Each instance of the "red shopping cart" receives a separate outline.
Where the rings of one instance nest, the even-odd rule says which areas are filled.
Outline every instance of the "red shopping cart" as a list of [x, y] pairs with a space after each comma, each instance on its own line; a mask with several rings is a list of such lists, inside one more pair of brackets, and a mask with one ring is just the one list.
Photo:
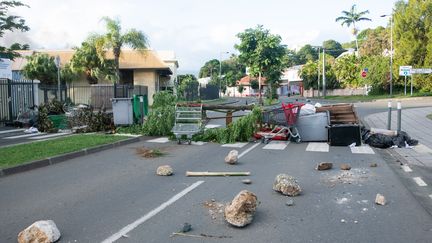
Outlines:
[[263, 143], [267, 143], [271, 140], [286, 140], [291, 139], [292, 141], [299, 142], [301, 141], [301, 137], [295, 125], [297, 121], [301, 109], [302, 103], [292, 103], [286, 104], [282, 103], [282, 106], [279, 108], [268, 110], [263, 112], [263, 117], [262, 122], [267, 125], [259, 132], [255, 133], [255, 138], [260, 139]]

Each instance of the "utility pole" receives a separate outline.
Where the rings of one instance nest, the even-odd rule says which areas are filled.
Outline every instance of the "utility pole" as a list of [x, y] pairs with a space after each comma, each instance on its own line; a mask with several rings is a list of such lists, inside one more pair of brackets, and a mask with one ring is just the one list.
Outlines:
[[325, 50], [323, 47], [323, 76], [322, 74], [323, 80], [323, 97], [327, 96], [326, 95], [326, 84], [325, 69]]
[[58, 88], [57, 86], [58, 90], [57, 89], [58, 98], [57, 96], [58, 101], [59, 101], [63, 100], [61, 98], [61, 93], [60, 76], [60, 57], [58, 56], [56, 56], [55, 61], [57, 68]]
[[318, 56], [319, 54], [318, 58], [317, 69], [318, 69], [317, 84], [317, 97], [321, 96], [320, 95], [320, 69], [319, 65], [320, 55], [320, 47], [318, 47]]

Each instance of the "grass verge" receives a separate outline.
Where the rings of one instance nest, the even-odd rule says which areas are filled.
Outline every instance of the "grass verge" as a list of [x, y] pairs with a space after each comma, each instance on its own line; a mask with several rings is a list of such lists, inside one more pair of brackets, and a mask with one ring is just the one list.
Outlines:
[[80, 134], [67, 137], [50, 140], [18, 145], [2, 148], [0, 148], [0, 168], [2, 169], [22, 164], [29, 162], [63, 154], [80, 150], [85, 148], [89, 148], [122, 140], [127, 139], [128, 137], [98, 134]]

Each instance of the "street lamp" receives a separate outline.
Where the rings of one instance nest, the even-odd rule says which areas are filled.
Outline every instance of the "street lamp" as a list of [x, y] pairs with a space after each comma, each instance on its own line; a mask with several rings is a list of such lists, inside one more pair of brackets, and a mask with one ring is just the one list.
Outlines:
[[58, 96], [58, 100], [61, 101], [60, 80], [60, 57], [57, 55], [55, 58], [55, 63], [57, 68], [58, 84], [58, 92], [57, 90]]
[[391, 15], [387, 14], [379, 16], [382, 17], [389, 17], [390, 19], [391, 37], [391, 43], [390, 60], [390, 96], [392, 96], [392, 80], [393, 72], [392, 74], [393, 57], [393, 17], [391, 13]]
[[222, 93], [221, 90], [221, 78], [222, 80], [221, 71], [221, 63], [222, 55], [225, 54], [229, 54], [228, 50], [223, 52], [218, 53], [220, 54], [219, 57], [219, 92]]

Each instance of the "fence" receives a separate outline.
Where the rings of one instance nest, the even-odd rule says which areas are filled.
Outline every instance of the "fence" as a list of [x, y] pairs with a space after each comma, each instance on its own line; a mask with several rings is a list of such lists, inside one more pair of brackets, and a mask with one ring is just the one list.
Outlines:
[[[131, 85], [113, 85], [107, 84], [85, 85], [79, 85], [69, 84], [65, 86], [61, 86], [61, 100], [71, 102], [75, 104], [88, 104], [97, 109], [104, 107], [108, 109], [112, 108], [111, 99], [115, 97], [118, 98], [124, 98], [131, 97], [135, 94], [146, 95], [148, 94], [148, 90], [147, 86]], [[39, 96], [43, 102], [47, 102], [52, 99], [57, 98], [58, 87], [55, 85], [44, 85], [39, 87]]]
[[30, 107], [35, 105], [35, 99], [34, 95], [35, 87], [34, 82], [30, 80], [24, 80], [16, 81], [5, 79], [0, 79], [0, 124], [11, 122], [16, 119], [20, 112], [24, 112]]

